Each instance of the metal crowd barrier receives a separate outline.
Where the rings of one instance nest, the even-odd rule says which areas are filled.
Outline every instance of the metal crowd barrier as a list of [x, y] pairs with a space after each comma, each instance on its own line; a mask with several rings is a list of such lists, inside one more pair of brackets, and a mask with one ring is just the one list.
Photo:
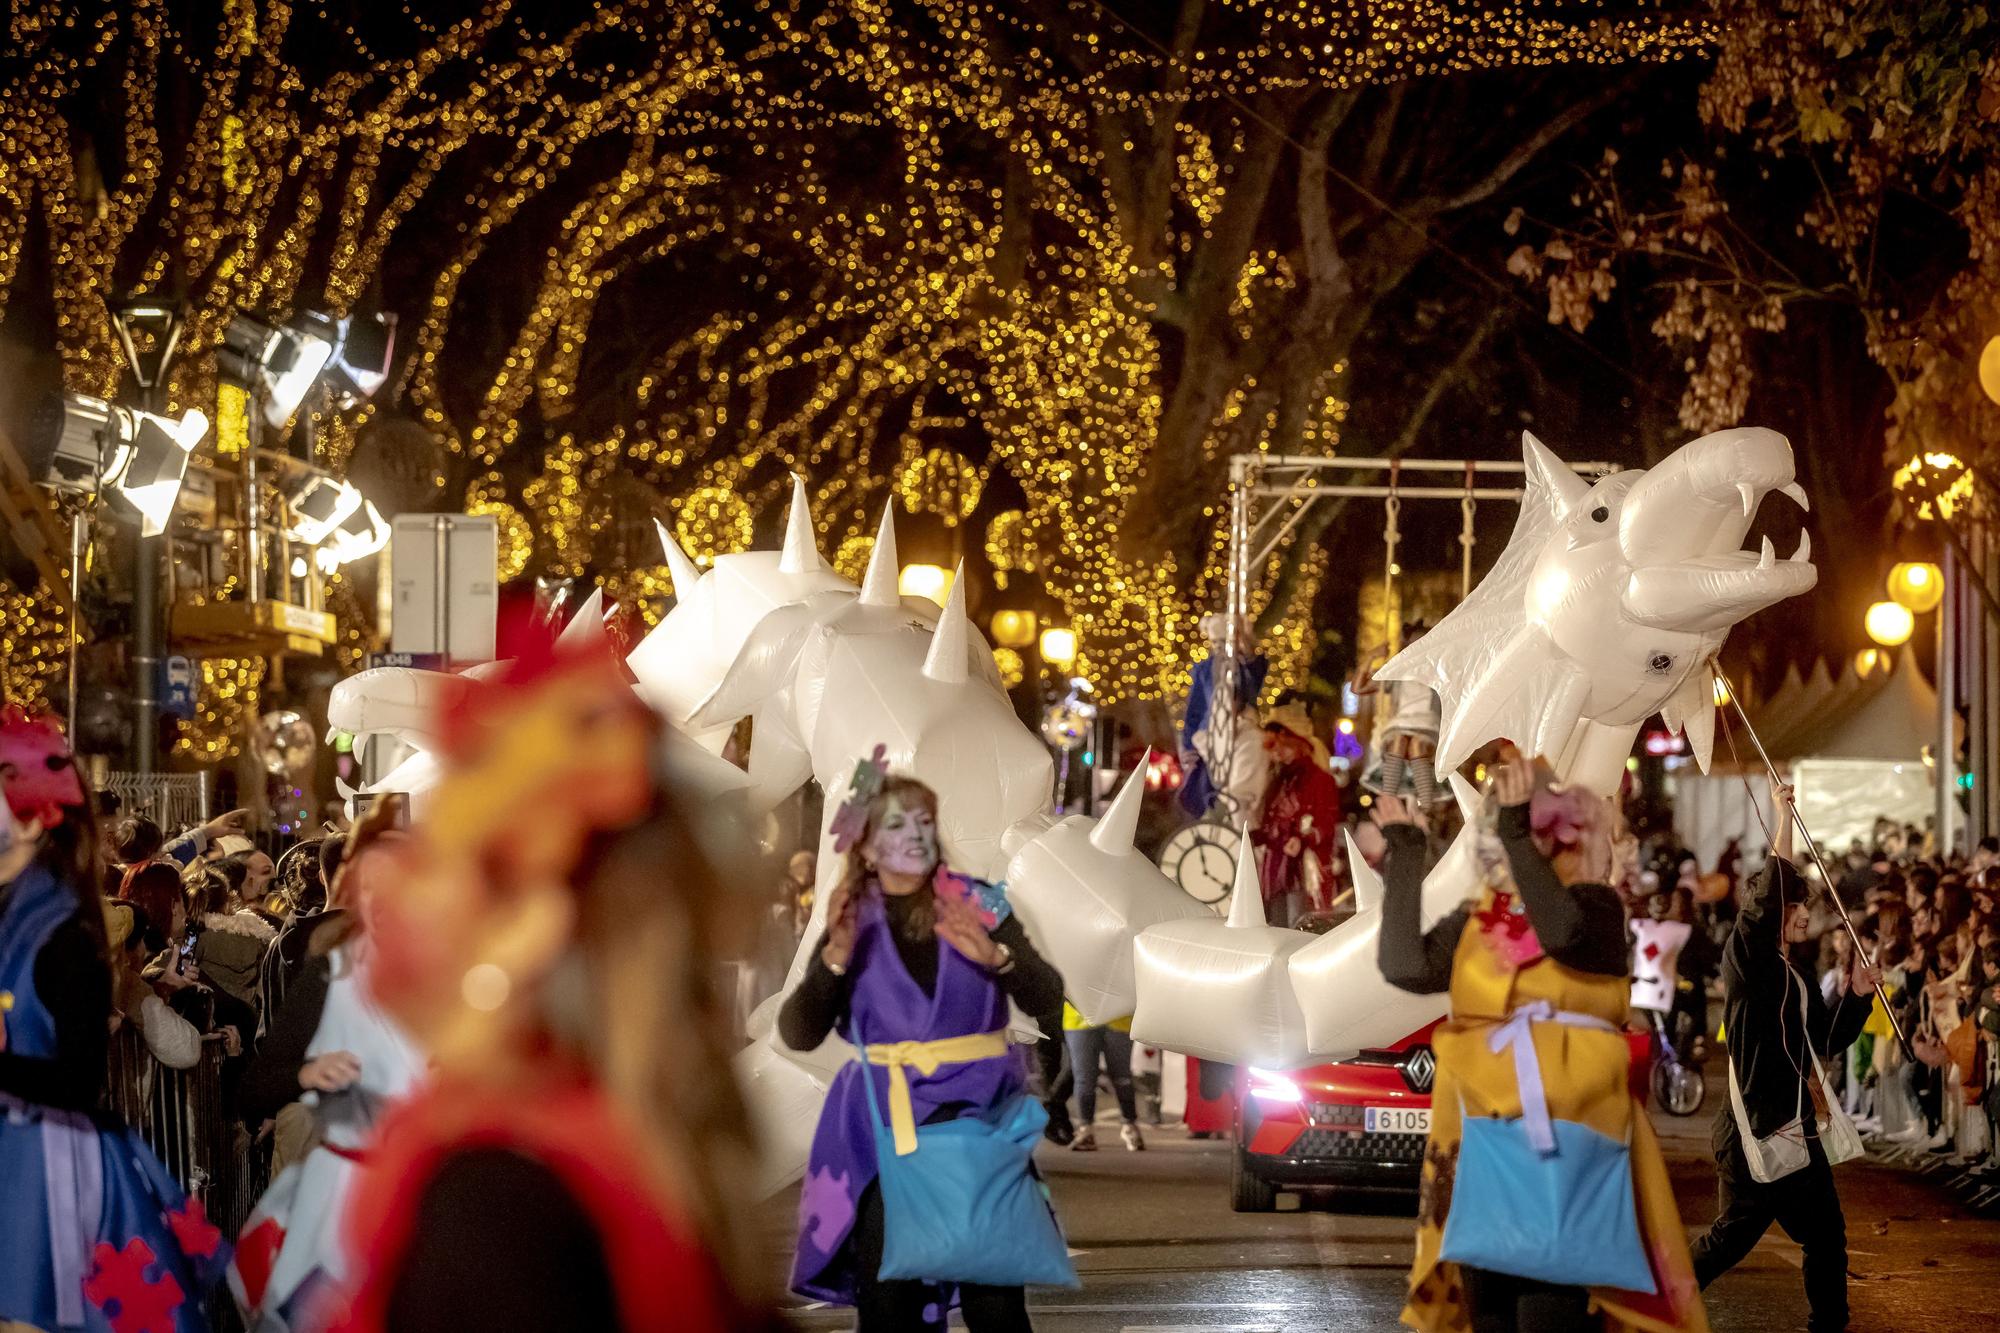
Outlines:
[[119, 799], [121, 814], [148, 814], [164, 830], [172, 831], [200, 824], [210, 817], [210, 774], [139, 774], [124, 772], [106, 772], [94, 776], [93, 785], [100, 791], [115, 795]]
[[108, 1058], [107, 1107], [133, 1127], [190, 1195], [201, 1199], [208, 1219], [233, 1240], [266, 1187], [270, 1176], [270, 1137], [253, 1138], [229, 1113], [222, 1090], [221, 1070], [224, 1054], [219, 1038], [205, 1040], [200, 1061], [186, 1070], [169, 1069], [153, 1056], [136, 1027], [127, 1024], [112, 1034]]

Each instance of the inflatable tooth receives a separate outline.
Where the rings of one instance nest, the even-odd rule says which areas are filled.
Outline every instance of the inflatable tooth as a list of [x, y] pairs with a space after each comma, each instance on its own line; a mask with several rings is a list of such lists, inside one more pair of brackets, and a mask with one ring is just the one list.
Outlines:
[[1163, 922], [1204, 919], [1214, 924], [1213, 914], [1166, 877], [1134, 845], [1149, 755], [1130, 776], [1100, 820], [1074, 815], [1048, 826], [1034, 818], [1021, 827], [1030, 836], [1013, 854], [1006, 872], [1009, 899], [1038, 948], [1065, 978], [1068, 1001], [1091, 1023], [1106, 1023], [1132, 1015], [1138, 1004], [1133, 955], [1134, 935]]
[[[1316, 1060], [1343, 1059], [1362, 1050], [1389, 1047], [1447, 1013], [1447, 995], [1416, 995], [1393, 986], [1383, 977], [1378, 959], [1384, 885], [1378, 872], [1369, 867], [1347, 832], [1347, 854], [1355, 895], [1356, 914], [1289, 957], [1290, 979], [1305, 1020], [1307, 1047]], [[1475, 850], [1479, 795], [1455, 772], [1450, 779], [1466, 823], [1448, 850], [1424, 878], [1420, 924], [1426, 929], [1477, 893], [1481, 878]]]
[[1153, 925], [1140, 933], [1134, 948], [1138, 1002], [1132, 1025], [1133, 1040], [1208, 1060], [1283, 1070], [1309, 1062], [1306, 1021], [1289, 975], [1289, 960], [1315, 938], [1305, 932], [1268, 926], [1255, 858], [1260, 854], [1246, 834], [1242, 840], [1228, 920], [1220, 922], [1204, 909], [1198, 918]]
[[1652, 713], [1664, 711], [1670, 725], [1685, 729], [1704, 770], [1709, 757], [1713, 703], [1706, 668], [1735, 624], [1758, 610], [1811, 589], [1817, 580], [1808, 542], [1780, 561], [1767, 540], [1757, 553], [1740, 549], [1762, 497], [1774, 490], [1805, 506], [1786, 437], [1765, 428], [1735, 428], [1693, 440], [1651, 470], [1620, 472], [1590, 485], [1566, 468], [1533, 435], [1523, 434], [1528, 487], [1512, 538], [1491, 573], [1463, 603], [1377, 673], [1381, 678], [1418, 680], [1438, 690], [1445, 718], [1437, 758], [1441, 772], [1455, 767], [1480, 745], [1502, 736], [1551, 761], [1562, 777], [1607, 795], [1614, 790], [1638, 728]]

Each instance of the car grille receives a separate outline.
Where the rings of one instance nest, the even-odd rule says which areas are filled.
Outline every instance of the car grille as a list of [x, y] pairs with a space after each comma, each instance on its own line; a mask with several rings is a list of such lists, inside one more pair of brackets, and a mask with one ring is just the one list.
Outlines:
[[[1314, 1125], [1300, 1134], [1285, 1154], [1293, 1159], [1305, 1158], [1422, 1164], [1428, 1136], [1421, 1134], [1370, 1134], [1323, 1127], [1318, 1115], [1320, 1104], [1314, 1104]], [[1333, 1111], [1352, 1113], [1352, 1123], [1359, 1129], [1361, 1108], [1329, 1107]]]

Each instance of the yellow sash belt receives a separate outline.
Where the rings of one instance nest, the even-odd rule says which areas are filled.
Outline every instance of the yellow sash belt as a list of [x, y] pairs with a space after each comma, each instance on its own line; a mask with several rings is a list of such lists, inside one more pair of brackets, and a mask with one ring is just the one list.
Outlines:
[[915, 1153], [917, 1145], [913, 1106], [905, 1069], [912, 1067], [928, 1078], [943, 1064], [969, 1062], [1006, 1055], [1008, 1047], [1006, 1029], [928, 1041], [911, 1041], [868, 1045], [864, 1051], [868, 1063], [889, 1068], [889, 1117], [897, 1156]]

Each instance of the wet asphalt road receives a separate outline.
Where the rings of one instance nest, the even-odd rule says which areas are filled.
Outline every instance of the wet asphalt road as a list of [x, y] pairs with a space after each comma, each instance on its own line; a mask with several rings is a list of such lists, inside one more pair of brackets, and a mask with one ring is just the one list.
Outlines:
[[[1045, 1145], [1038, 1160], [1053, 1186], [1084, 1282], [1080, 1290], [1031, 1292], [1031, 1311], [1039, 1333], [1168, 1333], [1169, 1329], [1220, 1332], [1396, 1329], [1414, 1229], [1412, 1196], [1299, 1200], [1282, 1195], [1277, 1214], [1237, 1215], [1228, 1206], [1228, 1144], [1190, 1141], [1177, 1126], [1150, 1131], [1149, 1151], [1074, 1154]], [[2000, 1221], [1974, 1217], [1937, 1183], [1901, 1169], [1856, 1162], [1838, 1169], [1848, 1226], [1855, 1330], [1939, 1333], [2000, 1328]], [[1798, 1248], [1774, 1230], [1754, 1254], [1707, 1293], [1709, 1320], [1716, 1333], [1768, 1333], [1805, 1328]], [[1707, 1156], [1708, 1111], [1686, 1122], [1656, 1113], [1685, 1222], [1696, 1231], [1714, 1214], [1713, 1174]], [[805, 1307], [789, 1312], [800, 1329], [850, 1328], [848, 1311]], [[774, 1258], [786, 1242], [791, 1199], [772, 1200], [766, 1215]], [[1117, 1144], [1116, 1132], [1099, 1131], [1099, 1143]]]

